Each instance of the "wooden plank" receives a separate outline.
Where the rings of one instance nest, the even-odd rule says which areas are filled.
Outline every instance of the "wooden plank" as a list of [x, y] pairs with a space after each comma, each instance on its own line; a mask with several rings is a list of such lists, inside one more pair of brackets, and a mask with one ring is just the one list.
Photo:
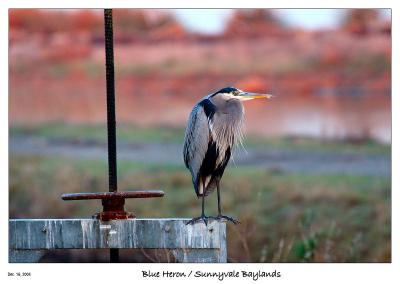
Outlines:
[[191, 225], [184, 224], [190, 219], [147, 219], [115, 220], [107, 222], [91, 219], [14, 219], [9, 221], [9, 249], [16, 250], [69, 249], [126, 248], [183, 249], [217, 249], [221, 255], [219, 258], [226, 258], [226, 226], [225, 222], [209, 221], [207, 228], [204, 223], [198, 223]]
[[177, 250], [173, 250], [173, 254], [175, 258], [176, 258], [178, 262], [189, 263], [225, 263], [227, 259], [226, 256], [226, 251], [222, 250], [212, 249], [179, 249]]
[[34, 263], [39, 262], [39, 261], [44, 254], [45, 256], [46, 251], [44, 250], [18, 250], [10, 249], [9, 252], [9, 262], [12, 263]]

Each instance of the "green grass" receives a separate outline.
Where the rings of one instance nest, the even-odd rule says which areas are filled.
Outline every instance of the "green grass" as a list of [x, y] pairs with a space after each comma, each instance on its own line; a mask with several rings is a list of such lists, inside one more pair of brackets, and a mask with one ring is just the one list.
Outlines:
[[[238, 226], [228, 225], [228, 256], [230, 261], [275, 262], [387, 262], [391, 259], [390, 199], [391, 191], [390, 179], [364, 176], [318, 175], [284, 174], [259, 170], [249, 167], [233, 167], [227, 169], [222, 182], [222, 191], [223, 207], [226, 214], [239, 217], [242, 223]], [[10, 154], [10, 218], [59, 218], [88, 217], [100, 210], [100, 201], [62, 201], [60, 197], [62, 193], [107, 191], [107, 161], [72, 159], [53, 157], [23, 156]], [[166, 192], [163, 198], [140, 200], [128, 200], [126, 206], [127, 210], [135, 212], [138, 217], [192, 217], [200, 214], [200, 201], [196, 198], [192, 187], [189, 173], [181, 166], [170, 166], [124, 162], [120, 161], [118, 165], [119, 190], [146, 189], [162, 189]], [[206, 198], [206, 214], [216, 215], [216, 193]]]
[[[314, 139], [293, 137], [270, 139], [252, 135], [248, 135], [245, 139], [244, 143], [245, 147], [261, 146], [265, 146], [285, 149], [300, 150], [325, 151], [347, 153], [359, 153], [382, 154], [390, 155], [391, 151], [390, 146], [379, 144], [370, 140], [354, 142], [354, 143], [343, 141], [323, 141]], [[79, 139], [82, 140], [93, 140], [102, 142], [106, 142], [107, 132], [106, 125], [81, 125], [59, 124], [46, 124], [48, 125], [33, 126], [29, 127], [25, 126], [16, 126], [10, 128], [10, 135], [32, 135], [50, 139], [73, 140]], [[117, 137], [118, 141], [134, 142], [157, 142], [182, 143], [184, 135], [184, 128], [178, 128], [159, 127], [147, 128], [143, 128], [131, 125], [118, 125], [117, 132]]]

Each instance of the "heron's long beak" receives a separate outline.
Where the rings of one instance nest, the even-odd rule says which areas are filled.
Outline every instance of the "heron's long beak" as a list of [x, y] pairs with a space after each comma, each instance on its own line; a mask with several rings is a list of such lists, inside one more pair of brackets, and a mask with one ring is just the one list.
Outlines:
[[242, 92], [237, 95], [237, 98], [243, 101], [255, 99], [269, 99], [275, 96], [272, 95], [270, 94], [263, 94], [248, 92]]

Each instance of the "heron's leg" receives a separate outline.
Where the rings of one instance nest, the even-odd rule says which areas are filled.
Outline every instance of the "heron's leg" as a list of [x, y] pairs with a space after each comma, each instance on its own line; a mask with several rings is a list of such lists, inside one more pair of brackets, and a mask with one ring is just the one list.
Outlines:
[[218, 217], [217, 215], [216, 219], [224, 219], [228, 221], [230, 221], [235, 224], [241, 223], [238, 220], [228, 216], [222, 215], [221, 205], [221, 201], [220, 188], [219, 182], [217, 182], [217, 190], [218, 208]]
[[193, 218], [193, 219], [186, 223], [186, 225], [191, 224], [193, 224], [198, 221], [202, 220], [205, 224], [207, 227], [207, 222], [209, 218], [209, 217], [206, 216], [204, 212], [205, 196], [205, 188], [204, 183], [203, 181], [203, 186], [202, 203], [202, 212], [200, 217]]
[[218, 208], [218, 216], [222, 216], [221, 210], [220, 197], [220, 190], [219, 181], [217, 184], [217, 192]]
[[205, 195], [203, 192], [202, 199], [202, 210], [201, 217], [205, 217], [204, 209], [205, 199]]

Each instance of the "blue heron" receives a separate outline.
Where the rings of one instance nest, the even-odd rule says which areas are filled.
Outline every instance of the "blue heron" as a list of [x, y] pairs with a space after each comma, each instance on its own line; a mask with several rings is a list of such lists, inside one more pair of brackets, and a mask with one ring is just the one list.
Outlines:
[[[238, 220], [228, 216], [222, 215], [221, 208], [220, 180], [229, 161], [233, 150], [236, 145], [242, 141], [243, 135], [242, 131], [243, 127], [244, 109], [242, 101], [261, 98], [268, 99], [273, 95], [245, 92], [233, 87], [226, 87], [201, 99], [194, 107], [190, 114], [185, 134], [184, 142], [183, 155], [185, 164], [191, 173], [193, 185], [198, 198], [202, 197], [202, 207], [201, 216], [192, 219], [186, 224], [194, 224], [195, 222], [203, 220], [207, 226], [208, 219], [226, 220], [237, 224]], [[218, 217], [207, 217], [204, 213], [204, 201], [205, 197], [215, 190], [217, 188], [218, 208]]]

